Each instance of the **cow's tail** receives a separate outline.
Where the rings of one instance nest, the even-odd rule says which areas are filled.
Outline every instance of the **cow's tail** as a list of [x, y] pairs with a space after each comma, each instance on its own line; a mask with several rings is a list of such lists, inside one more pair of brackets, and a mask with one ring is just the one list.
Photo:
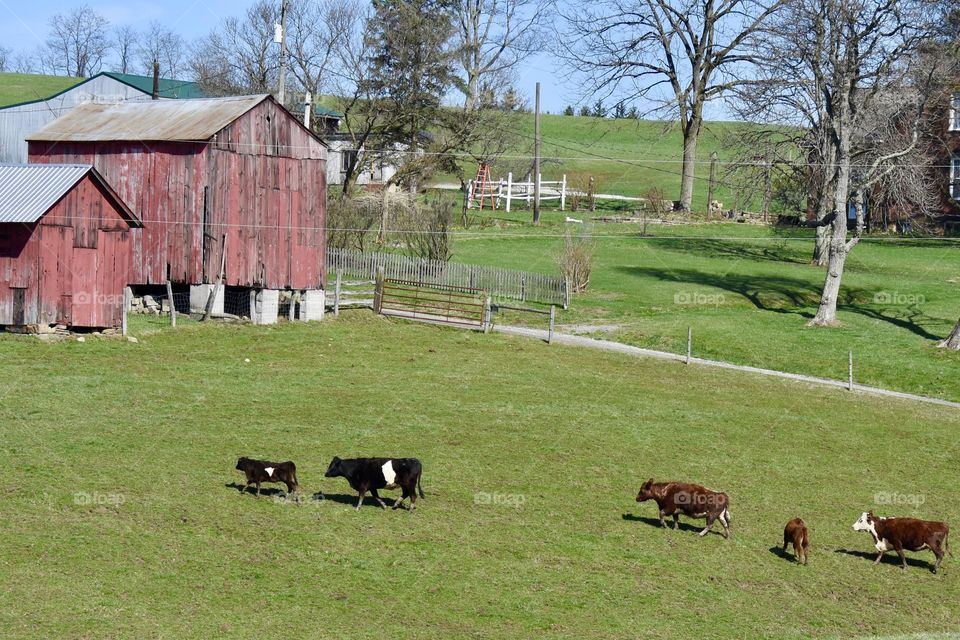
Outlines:
[[425, 495], [422, 489], [421, 485], [422, 473], [422, 469], [421, 472], [418, 476], [417, 481], [417, 488], [419, 495], [420, 498], [425, 498]]
[[949, 541], [949, 529], [944, 537], [944, 549], [946, 553], [948, 553], [952, 558], [953, 556], [951, 549], [950, 551], [948, 539]]

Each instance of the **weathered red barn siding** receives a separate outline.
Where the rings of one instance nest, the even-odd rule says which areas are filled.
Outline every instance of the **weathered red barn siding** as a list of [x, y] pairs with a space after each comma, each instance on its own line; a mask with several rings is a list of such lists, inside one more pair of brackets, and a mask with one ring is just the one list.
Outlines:
[[121, 323], [123, 290], [130, 276], [132, 261], [132, 245], [128, 224], [99, 185], [87, 174], [35, 224], [8, 223], [0, 225], [0, 325], [20, 324], [21, 318], [14, 317], [15, 290], [22, 289], [24, 298], [22, 324], [61, 323], [81, 327], [116, 327]]
[[166, 282], [168, 265], [172, 282], [195, 284], [217, 280], [225, 236], [225, 284], [235, 286], [306, 289], [322, 287], [325, 280], [326, 147], [271, 99], [265, 99], [204, 142], [29, 142], [30, 162], [93, 164], [143, 222], [143, 229], [133, 229], [133, 284], [156, 284]]

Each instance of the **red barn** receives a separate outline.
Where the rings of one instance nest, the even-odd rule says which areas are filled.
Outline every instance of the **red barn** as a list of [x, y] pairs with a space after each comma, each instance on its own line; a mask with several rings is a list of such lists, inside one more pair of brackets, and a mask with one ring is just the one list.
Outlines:
[[130, 285], [146, 285], [170, 282], [197, 285], [216, 282], [222, 262], [225, 266], [224, 286], [258, 289], [321, 290], [325, 281], [326, 145], [267, 94], [254, 96], [136, 103], [81, 105], [28, 137], [30, 162], [50, 163], [81, 162], [92, 164], [143, 221], [143, 228], [133, 231], [133, 272]]
[[139, 227], [141, 223], [91, 165], [0, 165], [0, 325], [65, 324], [76, 327], [112, 327], [121, 324], [123, 291], [130, 276], [133, 246], [130, 229]]

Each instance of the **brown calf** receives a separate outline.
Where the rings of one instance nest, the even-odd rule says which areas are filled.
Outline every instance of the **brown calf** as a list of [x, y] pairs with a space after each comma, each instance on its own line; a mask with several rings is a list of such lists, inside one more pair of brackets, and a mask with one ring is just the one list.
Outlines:
[[796, 560], [800, 563], [806, 565], [807, 563], [809, 540], [808, 530], [804, 522], [801, 518], [793, 518], [786, 525], [783, 536], [783, 551], [786, 552], [788, 544], [792, 544]]
[[728, 509], [729, 498], [725, 493], [709, 490], [700, 485], [675, 482], [665, 482], [655, 483], [651, 477], [641, 488], [635, 501], [655, 500], [659, 508], [659, 515], [661, 526], [666, 527], [665, 516], [672, 516], [675, 530], [679, 528], [679, 513], [694, 518], [706, 518], [706, 527], [697, 535], [704, 536], [712, 528], [714, 521], [719, 520], [724, 528], [724, 538], [730, 538], [730, 515]]
[[901, 560], [903, 570], [907, 566], [904, 550], [915, 551], [929, 549], [936, 555], [936, 562], [932, 572], [938, 572], [945, 551], [949, 551], [948, 542], [949, 527], [946, 523], [908, 518], [898, 518], [878, 517], [870, 512], [864, 512], [853, 526], [854, 530], [871, 532], [878, 554], [874, 564], [879, 564], [885, 551], [896, 550]]

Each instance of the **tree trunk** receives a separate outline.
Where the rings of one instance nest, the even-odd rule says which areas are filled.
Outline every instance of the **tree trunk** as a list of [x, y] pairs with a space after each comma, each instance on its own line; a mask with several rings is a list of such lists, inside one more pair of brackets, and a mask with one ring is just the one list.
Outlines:
[[960, 350], [960, 319], [957, 323], [948, 337], [937, 345], [940, 346], [938, 347], [956, 350]]
[[702, 122], [699, 115], [692, 115], [690, 121], [683, 131], [683, 157], [681, 183], [680, 204], [683, 211], [690, 212], [692, 208], [692, 202], [694, 187], [696, 154]]
[[841, 129], [846, 139], [841, 141], [841, 149], [837, 159], [837, 177], [833, 196], [833, 209], [837, 214], [829, 227], [829, 254], [827, 260], [827, 270], [818, 310], [814, 318], [808, 322], [808, 326], [837, 326], [837, 304], [842, 276], [848, 251], [847, 240], [847, 206], [850, 177], [850, 148], [849, 133]]
[[816, 231], [815, 244], [811, 263], [818, 266], [826, 266], [829, 254], [829, 243], [831, 226], [824, 226], [822, 227], [817, 227]]

